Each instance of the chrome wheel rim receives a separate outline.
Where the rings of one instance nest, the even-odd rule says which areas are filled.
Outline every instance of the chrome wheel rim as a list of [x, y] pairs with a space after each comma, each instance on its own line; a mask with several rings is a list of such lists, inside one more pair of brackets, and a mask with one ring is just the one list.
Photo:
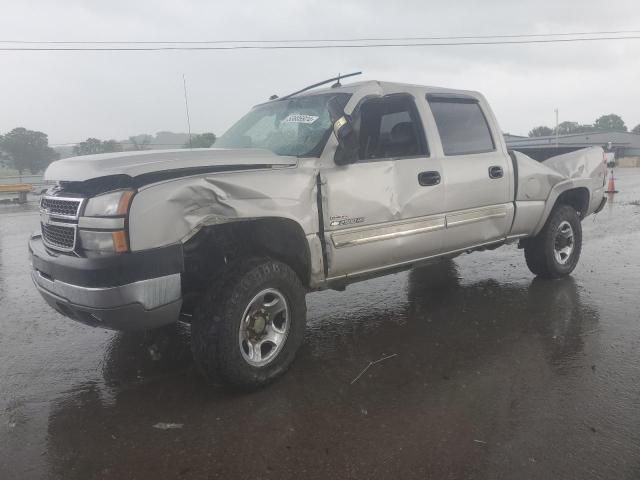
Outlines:
[[560, 223], [557, 229], [554, 244], [554, 255], [556, 260], [559, 264], [564, 265], [569, 261], [574, 250], [574, 232], [570, 223], [565, 220]]
[[288, 304], [283, 294], [277, 290], [270, 288], [262, 291], [253, 297], [246, 308], [242, 317], [239, 330], [239, 342], [240, 350], [245, 361], [252, 366], [262, 367], [274, 360], [283, 348], [290, 329], [290, 312]]

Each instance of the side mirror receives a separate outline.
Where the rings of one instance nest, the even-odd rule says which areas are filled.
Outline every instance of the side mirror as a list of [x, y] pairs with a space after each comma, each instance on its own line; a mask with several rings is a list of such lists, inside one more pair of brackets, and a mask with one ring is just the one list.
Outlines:
[[357, 153], [359, 145], [358, 136], [353, 124], [352, 117], [344, 113], [344, 101], [336, 96], [330, 99], [327, 105], [329, 113], [330, 119], [333, 125], [333, 130], [338, 142], [338, 147], [334, 156], [334, 162], [338, 165], [345, 165], [357, 161]]
[[335, 122], [333, 127], [334, 133], [338, 141], [338, 147], [336, 150], [334, 157], [334, 162], [338, 165], [344, 165], [356, 162], [358, 157], [359, 142], [357, 133], [353, 125], [353, 122], [350, 116], [344, 115]]

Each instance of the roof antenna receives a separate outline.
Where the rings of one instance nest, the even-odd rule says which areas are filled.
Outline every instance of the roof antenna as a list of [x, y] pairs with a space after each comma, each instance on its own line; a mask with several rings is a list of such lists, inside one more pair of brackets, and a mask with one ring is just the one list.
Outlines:
[[337, 81], [330, 87], [333, 88], [338, 88], [342, 86], [341, 82], [340, 84], [341, 74], [339, 73], [337, 77]]

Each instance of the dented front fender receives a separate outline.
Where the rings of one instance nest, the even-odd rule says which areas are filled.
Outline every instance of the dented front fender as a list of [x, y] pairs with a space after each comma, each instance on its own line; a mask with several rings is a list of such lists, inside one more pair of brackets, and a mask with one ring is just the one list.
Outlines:
[[220, 174], [212, 174], [176, 179], [144, 187], [135, 195], [130, 212], [130, 244], [133, 251], [147, 249], [188, 240], [204, 226], [230, 222], [272, 217], [287, 218], [299, 224], [305, 234], [317, 233], [318, 221], [315, 178], [317, 171], [314, 167], [277, 168]]

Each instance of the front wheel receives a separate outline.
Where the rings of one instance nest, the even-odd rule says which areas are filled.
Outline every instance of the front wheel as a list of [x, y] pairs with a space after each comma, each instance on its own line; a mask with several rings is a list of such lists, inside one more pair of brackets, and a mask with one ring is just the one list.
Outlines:
[[291, 364], [303, 338], [306, 316], [305, 290], [295, 272], [285, 264], [268, 258], [253, 258], [241, 262], [228, 272], [222, 288], [214, 287], [205, 295], [196, 309], [192, 325], [192, 350], [196, 364], [209, 380], [214, 381], [219, 379], [228, 384], [246, 390], [256, 389], [269, 383], [284, 373]]
[[571, 206], [562, 205], [554, 208], [545, 225], [537, 236], [529, 239], [525, 243], [525, 259], [531, 272], [542, 278], [560, 278], [568, 275], [575, 269], [580, 256], [582, 245], [582, 233], [580, 220], [576, 212]]

